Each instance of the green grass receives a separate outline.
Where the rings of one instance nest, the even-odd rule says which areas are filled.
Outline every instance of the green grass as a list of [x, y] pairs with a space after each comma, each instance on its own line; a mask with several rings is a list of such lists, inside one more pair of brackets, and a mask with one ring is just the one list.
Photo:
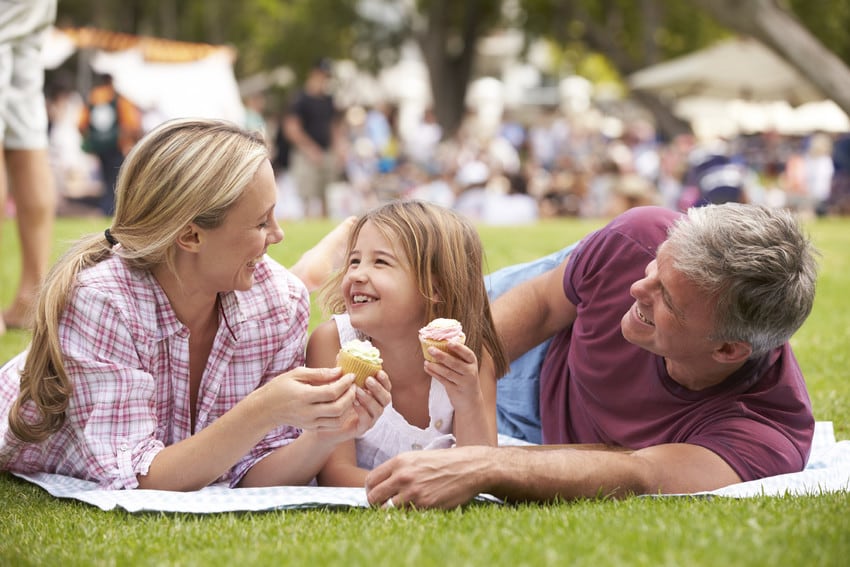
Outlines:
[[[475, 505], [454, 511], [308, 510], [198, 516], [179, 514], [130, 514], [119, 511], [106, 512], [79, 502], [55, 499], [38, 487], [0, 473], [0, 565], [231, 565], [235, 564], [348, 565], [627, 565], [846, 565], [850, 556], [850, 494], [830, 494], [817, 497], [758, 498], [741, 500], [674, 498], [666, 499], [638, 498], [510, 507]], [[850, 286], [850, 220], [828, 219], [808, 225], [814, 241], [823, 253], [816, 305], [811, 317], [792, 341], [807, 379], [817, 420], [833, 420], [838, 438], [850, 438], [850, 382], [847, 378], [850, 339], [845, 292]], [[543, 255], [597, 227], [599, 223], [564, 220], [510, 228], [480, 227], [490, 270]], [[270, 251], [281, 263], [290, 264], [330, 228], [330, 222], [285, 223], [286, 241]], [[9, 303], [19, 268], [12, 225], [6, 223], [2, 245], [0, 305]], [[79, 233], [105, 229], [105, 221], [60, 219], [57, 229], [57, 254]], [[15, 331], [0, 338], [0, 361], [8, 359], [27, 343], [27, 334]], [[321, 315], [314, 310], [313, 325]]]

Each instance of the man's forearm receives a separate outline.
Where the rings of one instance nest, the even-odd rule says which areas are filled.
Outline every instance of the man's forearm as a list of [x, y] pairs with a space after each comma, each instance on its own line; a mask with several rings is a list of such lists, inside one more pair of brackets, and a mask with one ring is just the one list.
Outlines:
[[499, 448], [498, 465], [493, 467], [486, 491], [508, 501], [551, 501], [559, 499], [569, 500], [579, 498], [610, 497], [620, 497], [632, 494], [642, 494], [648, 491], [645, 472], [640, 463], [631, 457], [629, 452], [610, 448], [571, 446], [535, 446], [525, 447]]

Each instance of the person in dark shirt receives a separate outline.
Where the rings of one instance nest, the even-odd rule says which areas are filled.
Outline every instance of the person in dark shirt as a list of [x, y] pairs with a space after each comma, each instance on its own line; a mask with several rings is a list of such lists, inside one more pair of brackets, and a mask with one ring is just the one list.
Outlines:
[[337, 115], [332, 98], [327, 92], [333, 64], [327, 59], [321, 59], [311, 69], [303, 89], [297, 93], [284, 120], [284, 131], [291, 145], [291, 171], [298, 193], [304, 201], [305, 209], [308, 217], [325, 217], [328, 212], [326, 189], [337, 177], [342, 167], [342, 153], [337, 121]]

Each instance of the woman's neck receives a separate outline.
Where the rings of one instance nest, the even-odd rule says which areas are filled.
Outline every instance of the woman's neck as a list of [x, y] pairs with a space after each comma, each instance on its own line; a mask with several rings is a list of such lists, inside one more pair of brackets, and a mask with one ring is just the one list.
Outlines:
[[218, 295], [204, 292], [192, 286], [186, 278], [179, 279], [165, 266], [161, 266], [154, 269], [152, 273], [165, 293], [178, 320], [186, 326], [191, 331], [203, 330], [213, 325], [217, 326], [218, 316]]

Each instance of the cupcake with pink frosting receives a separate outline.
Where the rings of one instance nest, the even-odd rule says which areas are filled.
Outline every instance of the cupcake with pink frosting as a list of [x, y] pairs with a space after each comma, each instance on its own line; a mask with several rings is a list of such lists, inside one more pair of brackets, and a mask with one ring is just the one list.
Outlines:
[[460, 322], [454, 319], [442, 318], [438, 318], [433, 320], [427, 325], [419, 330], [419, 338], [425, 359], [434, 362], [433, 358], [428, 352], [428, 348], [432, 346], [446, 352], [448, 343], [454, 343], [465, 344], [465, 337]]

